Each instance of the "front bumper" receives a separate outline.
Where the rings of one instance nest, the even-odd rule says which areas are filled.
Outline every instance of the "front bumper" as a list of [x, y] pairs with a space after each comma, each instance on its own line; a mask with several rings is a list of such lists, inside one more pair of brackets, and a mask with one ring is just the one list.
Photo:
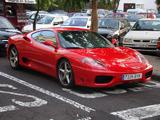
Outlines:
[[132, 48], [137, 50], [138, 51], [151, 52], [157, 52], [158, 49], [157, 49], [156, 45], [149, 45], [147, 46], [143, 45], [145, 46], [140, 46], [136, 44], [124, 44], [123, 42], [123, 46], [126, 47]]
[[[84, 68], [82, 68], [74, 67], [75, 83], [77, 85], [81, 86], [94, 87], [98, 88], [103, 87], [111, 87], [121, 84], [137, 82], [146, 82], [150, 80], [151, 78], [152, 73], [153, 69], [154, 68], [150, 65], [149, 67], [144, 70], [133, 72], [109, 72], [101, 71], [91, 70], [87, 70]], [[138, 73], [142, 73], [142, 79], [126, 80], [122, 80], [122, 76], [125, 74], [136, 74]], [[102, 77], [102, 82], [98, 82], [97, 84], [97, 77], [99, 77], [98, 79], [100, 80]], [[105, 81], [104, 79], [106, 76], [106, 82], [103, 81]]]

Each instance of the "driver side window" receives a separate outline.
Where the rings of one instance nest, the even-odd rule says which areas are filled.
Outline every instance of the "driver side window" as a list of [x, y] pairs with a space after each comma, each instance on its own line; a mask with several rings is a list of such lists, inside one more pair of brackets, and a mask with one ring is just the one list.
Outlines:
[[47, 30], [42, 30], [44, 31], [40, 31], [32, 34], [32, 38], [36, 41], [42, 43], [46, 41], [46, 40], [50, 40], [54, 42], [53, 43], [55, 46], [57, 44], [56, 39], [55, 33], [53, 31]]

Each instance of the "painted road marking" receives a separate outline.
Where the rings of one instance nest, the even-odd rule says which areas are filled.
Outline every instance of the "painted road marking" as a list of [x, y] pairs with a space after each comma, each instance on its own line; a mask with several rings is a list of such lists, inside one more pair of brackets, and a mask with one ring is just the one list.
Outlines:
[[157, 104], [153, 105], [141, 107], [130, 109], [116, 112], [112, 112], [111, 114], [119, 117], [120, 118], [122, 118], [124, 120], [141, 120], [143, 119], [155, 117], [160, 115], [160, 104]]
[[95, 109], [88, 107], [77, 102], [62, 96], [56, 93], [54, 93], [50, 91], [44, 89], [38, 86], [34, 85], [22, 80], [8, 74], [1, 72], [0, 71], [0, 76], [2, 76], [11, 80], [18, 83], [28, 87], [42, 93], [54, 98], [55, 98], [59, 100], [69, 104], [77, 108], [90, 113], [90, 112], [95, 111]]
[[10, 105], [6, 106], [0, 107], [0, 114], [1, 112], [12, 111], [17, 110], [19, 109], [15, 106], [13, 105]]
[[25, 102], [19, 101], [15, 99], [12, 99], [11, 101], [16, 104], [24, 107], [39, 107], [43, 105], [47, 104], [47, 101], [41, 99], [31, 95], [22, 94], [13, 92], [3, 91], [0, 90], [0, 93], [14, 95], [19, 96], [26, 97], [34, 99], [34, 101], [32, 102]]
[[93, 98], [91, 99], [96, 98], [107, 96], [108, 95], [103, 93], [97, 92], [87, 94], [74, 91], [70, 89], [62, 88], [62, 90], [71, 94], [75, 95], [79, 97], [86, 98]]
[[123, 88], [119, 88], [111, 89], [103, 90], [96, 92], [93, 91], [92, 93], [87, 93], [89, 94], [85, 93], [81, 93], [84, 91], [80, 92], [82, 91], [77, 91], [70, 89], [62, 88], [62, 90], [71, 94], [82, 98], [91, 99], [103, 97], [109, 96], [109, 94], [117, 95], [124, 94], [130, 91], [135, 92], [140, 92], [146, 90], [144, 89], [153, 88], [160, 88], [160, 83], [155, 81], [150, 81], [147, 83], [139, 83], [138, 86]]
[[127, 93], [127, 90], [121, 89], [116, 89], [112, 90], [104, 90], [103, 92], [110, 94], [122, 94]]
[[144, 86], [140, 87], [128, 88], [129, 91], [138, 92], [139, 92], [144, 90]]
[[93, 118], [89, 117], [85, 117], [87, 118], [76, 119], [79, 120], [91, 120]]
[[[41, 99], [31, 95], [16, 93], [17, 92], [2, 91], [0, 89], [0, 93], [3, 94], [7, 94], [16, 96], [20, 96], [28, 98], [31, 98], [35, 101], [29, 102], [25, 102], [19, 101], [15, 99], [11, 99], [12, 102], [20, 106], [27, 107], [39, 107], [43, 105], [47, 104], [47, 101]], [[13, 105], [10, 105], [6, 106], [0, 107], [0, 112], [5, 112], [10, 111], [17, 110], [19, 109], [15, 106]], [[18, 89], [12, 85], [6, 84], [0, 84], [0, 87], [5, 87], [13, 89]]]
[[156, 81], [151, 81], [147, 83], [141, 83], [139, 84], [143, 85], [147, 87], [154, 88], [160, 88], [160, 83]]
[[7, 84], [0, 84], [0, 87], [5, 87], [3, 88], [7, 87], [13, 89], [17, 89], [17, 88], [11, 85]]

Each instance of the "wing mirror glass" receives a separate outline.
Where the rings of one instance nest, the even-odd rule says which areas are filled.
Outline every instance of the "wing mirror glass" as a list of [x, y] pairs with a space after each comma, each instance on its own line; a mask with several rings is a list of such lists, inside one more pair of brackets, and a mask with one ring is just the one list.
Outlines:
[[31, 42], [31, 41], [28, 37], [25, 36], [23, 37], [24, 39], [25, 40], [29, 42]]

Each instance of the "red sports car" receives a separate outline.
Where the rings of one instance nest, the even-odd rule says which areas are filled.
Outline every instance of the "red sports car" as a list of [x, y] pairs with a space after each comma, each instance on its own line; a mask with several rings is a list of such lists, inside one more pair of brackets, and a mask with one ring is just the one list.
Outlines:
[[151, 79], [152, 72], [153, 68], [145, 58], [144, 56], [135, 50], [129, 48], [121, 47], [114, 47], [110, 42], [100, 35], [85, 29], [75, 28], [56, 28], [52, 29], [43, 29], [22, 35], [16, 35], [9, 38], [8, 56], [11, 67], [15, 69], [19, 68], [20, 66], [30, 68], [52, 76], [57, 78], [60, 82], [63, 87], [70, 87], [74, 85], [93, 87], [111, 87], [120, 84], [128, 83], [133, 82], [145, 82]]

